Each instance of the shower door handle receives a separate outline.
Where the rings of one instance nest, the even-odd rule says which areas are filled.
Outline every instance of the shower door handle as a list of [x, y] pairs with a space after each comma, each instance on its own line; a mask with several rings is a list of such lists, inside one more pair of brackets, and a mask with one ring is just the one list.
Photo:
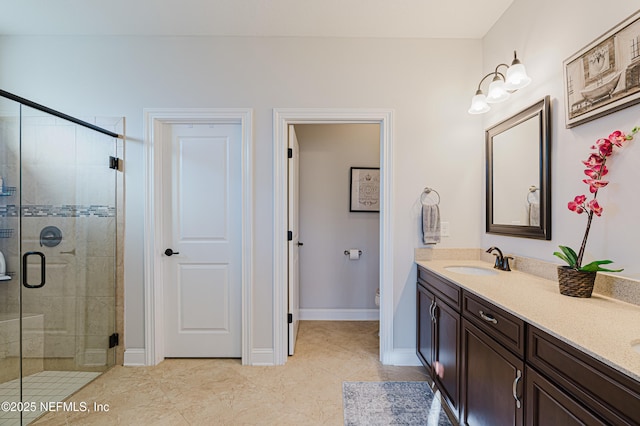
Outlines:
[[[46, 268], [45, 255], [41, 252], [33, 251], [31, 252], [26, 252], [23, 256], [23, 267], [22, 274], [23, 286], [27, 288], [40, 288], [44, 286], [46, 282]], [[27, 261], [29, 256], [36, 255], [40, 257], [41, 275], [41, 283], [33, 285], [28, 283], [28, 268]]]

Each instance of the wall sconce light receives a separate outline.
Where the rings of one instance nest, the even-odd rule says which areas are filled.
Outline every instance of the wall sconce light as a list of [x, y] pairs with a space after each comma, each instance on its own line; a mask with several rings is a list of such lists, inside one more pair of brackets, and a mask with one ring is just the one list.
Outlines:
[[[478, 85], [478, 89], [472, 99], [471, 106], [468, 111], [471, 114], [481, 114], [490, 110], [490, 104], [501, 102], [509, 98], [510, 94], [526, 86], [531, 82], [531, 78], [527, 75], [524, 65], [518, 60], [516, 52], [514, 50], [514, 59], [510, 66], [504, 63], [497, 65], [494, 71], [484, 76]], [[487, 96], [482, 92], [481, 85], [487, 78], [493, 76], [493, 78], [488, 89]], [[497, 70], [501, 67], [507, 67], [506, 75]]]

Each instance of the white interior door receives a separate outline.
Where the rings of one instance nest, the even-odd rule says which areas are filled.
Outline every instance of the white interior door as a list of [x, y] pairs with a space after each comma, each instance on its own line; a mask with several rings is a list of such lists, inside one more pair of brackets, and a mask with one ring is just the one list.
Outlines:
[[165, 327], [165, 357], [241, 357], [241, 270], [242, 166], [241, 126], [233, 124], [166, 124], [164, 133], [169, 139], [163, 145], [163, 183], [164, 191], [163, 239]]
[[299, 239], [299, 147], [293, 124], [289, 125], [289, 147], [291, 154], [288, 167], [288, 228], [291, 233], [291, 237], [288, 244], [288, 306], [289, 320], [288, 343], [288, 354], [293, 356], [295, 347], [296, 340], [299, 322], [299, 248], [302, 244]]

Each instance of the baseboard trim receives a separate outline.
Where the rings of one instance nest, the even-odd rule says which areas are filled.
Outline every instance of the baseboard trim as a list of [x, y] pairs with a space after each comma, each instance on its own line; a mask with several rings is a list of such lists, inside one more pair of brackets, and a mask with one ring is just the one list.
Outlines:
[[415, 348], [403, 348], [399, 349], [394, 349], [391, 351], [384, 354], [383, 364], [387, 365], [404, 366], [418, 366], [422, 365], [418, 357], [417, 356]]
[[380, 313], [378, 309], [300, 309], [299, 316], [300, 320], [314, 320], [337, 321], [376, 321], [380, 319]]
[[123, 366], [146, 366], [146, 352], [144, 348], [128, 348], [130, 349], [125, 349], [124, 354], [124, 359]]
[[259, 348], [251, 350], [251, 359], [249, 365], [256, 366], [271, 366], [275, 365], [274, 352], [272, 348]]

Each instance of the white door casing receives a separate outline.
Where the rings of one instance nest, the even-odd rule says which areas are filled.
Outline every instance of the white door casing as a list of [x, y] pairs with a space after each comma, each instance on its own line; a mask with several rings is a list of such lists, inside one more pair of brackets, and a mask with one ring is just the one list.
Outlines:
[[253, 251], [253, 191], [252, 186], [253, 176], [252, 153], [252, 109], [229, 109], [193, 108], [164, 109], [144, 109], [145, 182], [146, 186], [144, 225], [145, 233], [144, 260], [144, 334], [145, 348], [127, 348], [132, 354], [133, 364], [156, 365], [165, 358], [164, 323], [163, 268], [162, 257], [166, 248], [162, 246], [164, 193], [162, 179], [166, 170], [162, 163], [162, 149], [166, 139], [163, 134], [164, 124], [212, 123], [223, 124], [239, 124], [242, 129], [241, 141], [242, 145], [242, 212], [241, 216], [242, 238], [242, 294], [241, 298], [242, 316], [242, 364], [252, 364], [251, 331], [251, 297], [250, 284], [252, 279]]
[[288, 281], [287, 208], [288, 193], [287, 170], [288, 126], [292, 124], [344, 124], [373, 123], [380, 125], [380, 170], [381, 176], [380, 199], [381, 206], [380, 215], [380, 359], [383, 364], [397, 364], [398, 355], [394, 353], [393, 338], [393, 205], [392, 201], [393, 151], [393, 110], [367, 109], [318, 109], [296, 108], [279, 108], [273, 110], [274, 170], [274, 262], [273, 280], [274, 302], [274, 363], [278, 365], [286, 362], [288, 350], [287, 344], [288, 328], [287, 318], [288, 298]]
[[293, 355], [294, 353], [299, 321], [299, 282], [300, 278], [299, 265], [299, 252], [300, 248], [299, 239], [299, 146], [293, 125], [288, 125], [288, 146], [291, 153], [288, 164], [288, 229], [291, 234], [291, 238], [288, 245], [288, 315], [290, 314], [288, 336], [288, 355]]
[[239, 124], [165, 124], [164, 134], [168, 138], [163, 145], [163, 186], [165, 190], [163, 214], [163, 247], [167, 248], [162, 260], [164, 265], [165, 357], [214, 357], [237, 358], [241, 356], [241, 210], [242, 204], [241, 177], [241, 128]]

